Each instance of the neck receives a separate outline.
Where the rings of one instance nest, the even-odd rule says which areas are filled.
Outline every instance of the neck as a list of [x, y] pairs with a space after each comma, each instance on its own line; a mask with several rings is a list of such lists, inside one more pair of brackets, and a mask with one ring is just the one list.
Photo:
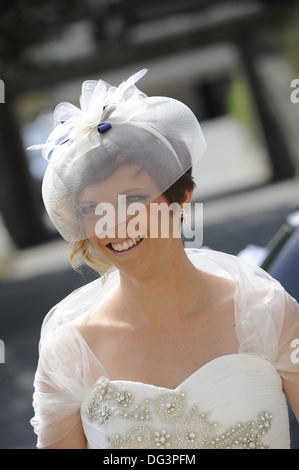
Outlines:
[[119, 292], [122, 304], [124, 306], [123, 313], [128, 321], [135, 323], [142, 324], [154, 323], [172, 320], [173, 321], [188, 310], [188, 299], [192, 298], [191, 294], [195, 287], [198, 289], [198, 280], [199, 272], [190, 261], [185, 252], [181, 243], [175, 250], [171, 249], [157, 263], [154, 270], [149, 274], [138, 278], [134, 278], [120, 273], [120, 288]]

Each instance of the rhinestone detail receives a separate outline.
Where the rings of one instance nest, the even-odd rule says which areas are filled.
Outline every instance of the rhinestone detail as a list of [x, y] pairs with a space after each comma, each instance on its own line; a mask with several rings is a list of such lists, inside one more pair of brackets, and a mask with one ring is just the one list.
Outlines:
[[[253, 421], [239, 422], [227, 429], [217, 423], [210, 420], [208, 413], [202, 412], [198, 404], [188, 408], [186, 401], [186, 393], [182, 391], [175, 391], [161, 394], [155, 399], [147, 398], [139, 402], [135, 400], [133, 395], [124, 388], [113, 385], [107, 378], [96, 383], [92, 397], [85, 411], [87, 417], [91, 422], [95, 422], [100, 426], [106, 426], [115, 418], [123, 419], [130, 425], [125, 434], [112, 434], [107, 431], [106, 439], [110, 448], [121, 449], [177, 449], [181, 448], [188, 449], [256, 449], [269, 448], [262, 441], [263, 436], [271, 429], [272, 421], [272, 415], [267, 411], [261, 411]], [[156, 422], [161, 423], [158, 430]]]

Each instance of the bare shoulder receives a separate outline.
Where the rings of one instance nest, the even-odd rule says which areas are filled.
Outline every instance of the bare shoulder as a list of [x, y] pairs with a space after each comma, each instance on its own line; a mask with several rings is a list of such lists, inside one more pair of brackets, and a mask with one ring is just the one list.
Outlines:
[[[200, 326], [199, 331], [205, 331], [205, 335], [210, 338], [208, 347], [209, 349], [211, 344], [217, 345], [213, 354], [216, 356], [224, 354], [228, 354], [237, 352], [239, 345], [235, 327], [236, 323], [235, 310], [235, 297], [237, 286], [237, 282], [231, 279], [222, 277], [212, 274], [204, 273], [204, 292], [202, 304], [199, 317]], [[204, 329], [202, 326], [201, 321], [204, 320]]]
[[92, 311], [94, 313], [85, 315], [75, 320], [74, 320], [73, 324], [79, 332], [88, 345], [92, 348], [92, 345], [95, 341], [97, 344], [101, 342], [101, 339], [104, 339], [108, 331], [111, 327], [111, 313], [114, 307], [114, 298], [110, 296], [110, 298], [100, 304], [96, 311]]
[[204, 292], [203, 298], [213, 310], [216, 306], [220, 307], [225, 305], [233, 307], [235, 295], [237, 287], [237, 282], [231, 279], [223, 277], [208, 273], [201, 273]]

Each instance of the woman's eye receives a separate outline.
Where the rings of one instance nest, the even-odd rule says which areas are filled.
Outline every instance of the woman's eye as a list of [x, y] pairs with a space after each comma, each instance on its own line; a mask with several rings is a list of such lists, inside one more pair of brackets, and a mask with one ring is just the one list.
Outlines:
[[88, 206], [84, 206], [79, 208], [78, 211], [80, 215], [86, 216], [91, 215], [95, 215], [95, 211], [97, 206], [95, 205], [90, 205]]
[[134, 202], [138, 202], [146, 200], [148, 196], [144, 195], [129, 195], [131, 196], [126, 196], [126, 200], [127, 204], [134, 203]]
[[[78, 213], [80, 216], [87, 217], [98, 215], [101, 215], [101, 211], [99, 209], [99, 205], [95, 204], [89, 204], [91, 205], [82, 206], [78, 208]], [[124, 204], [127, 206], [130, 204], [138, 202], [145, 201], [148, 199], [148, 195], [135, 194], [137, 195], [133, 195], [125, 196], [126, 197], [117, 204], [122, 205]], [[112, 206], [113, 209], [116, 209], [116, 206]], [[96, 213], [97, 210], [97, 215]]]

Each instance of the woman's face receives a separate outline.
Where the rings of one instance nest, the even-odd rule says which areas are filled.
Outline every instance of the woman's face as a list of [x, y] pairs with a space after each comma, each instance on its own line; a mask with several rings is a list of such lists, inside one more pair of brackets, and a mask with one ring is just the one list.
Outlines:
[[146, 171], [135, 166], [121, 166], [105, 181], [88, 186], [81, 192], [78, 202], [78, 210], [84, 222], [86, 232], [91, 235], [87, 237], [95, 249], [107, 260], [119, 269], [123, 273], [137, 277], [154, 267], [172, 245], [175, 239], [180, 238], [180, 227], [179, 204], [174, 204], [175, 213], [169, 209], [169, 204], [164, 194], [157, 196], [159, 190]]

